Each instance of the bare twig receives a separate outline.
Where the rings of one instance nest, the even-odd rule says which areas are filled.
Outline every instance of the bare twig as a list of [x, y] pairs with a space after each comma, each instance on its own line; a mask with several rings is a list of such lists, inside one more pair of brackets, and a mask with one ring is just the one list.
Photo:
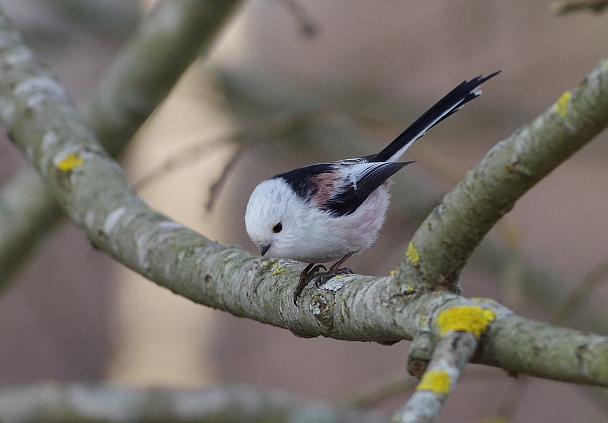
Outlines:
[[501, 417], [505, 422], [511, 421], [513, 417], [517, 412], [521, 406], [525, 403], [524, 399], [529, 385], [529, 378], [524, 376], [513, 380], [510, 385], [504, 398], [498, 406], [495, 415]]
[[[395, 373], [374, 380], [368, 383], [364, 383], [343, 395], [339, 398], [338, 403], [346, 407], [361, 408], [368, 409], [378, 406], [394, 397], [403, 395], [414, 390], [418, 383], [418, 379], [407, 373]], [[493, 380], [502, 375], [495, 369], [482, 366], [467, 366], [466, 378], [460, 380], [460, 384], [467, 383], [475, 383], [481, 381]]]
[[173, 154], [159, 166], [153, 169], [140, 178], [133, 186], [138, 191], [157, 181], [170, 173], [195, 163], [208, 154], [210, 150], [234, 144], [240, 145], [225, 165], [219, 177], [216, 181], [209, 189], [209, 197], [205, 206], [207, 211], [211, 211], [224, 183], [241, 156], [244, 148], [241, 144], [242, 134], [238, 134], [233, 136], [227, 137], [214, 141], [199, 142], [193, 145], [188, 146]]
[[606, 258], [589, 272], [574, 289], [567, 298], [566, 302], [561, 305], [554, 313], [551, 319], [552, 322], [556, 324], [563, 324], [568, 317], [569, 317], [588, 300], [589, 296], [603, 283], [605, 283], [608, 278], [608, 258]]
[[214, 184], [209, 188], [209, 197], [205, 207], [207, 211], [211, 211], [214, 206], [219, 194], [230, 174], [241, 157], [244, 151], [244, 147], [240, 146], [233, 154], [227, 163], [225, 164], [221, 174]]
[[397, 373], [388, 375], [384, 377], [376, 379], [369, 383], [355, 388], [342, 397], [338, 402], [348, 407], [361, 408], [370, 408], [376, 406], [394, 396], [403, 394], [414, 389], [417, 384], [417, 380], [405, 372], [401, 374]]
[[307, 12], [298, 0], [275, 0], [286, 6], [294, 19], [302, 35], [307, 38], [313, 38], [317, 36], [319, 32], [319, 25]]
[[601, 13], [608, 5], [608, 0], [570, 0], [568, 1], [561, 1], [553, 3], [549, 6], [552, 12], [561, 15], [574, 12], [583, 11], [590, 11], [596, 13]]
[[141, 190], [152, 184], [172, 172], [181, 169], [198, 161], [212, 150], [220, 148], [231, 144], [237, 141], [238, 137], [223, 137], [213, 141], [200, 141], [187, 146], [172, 154], [158, 166], [149, 171], [145, 174], [137, 181], [132, 186], [137, 190]]

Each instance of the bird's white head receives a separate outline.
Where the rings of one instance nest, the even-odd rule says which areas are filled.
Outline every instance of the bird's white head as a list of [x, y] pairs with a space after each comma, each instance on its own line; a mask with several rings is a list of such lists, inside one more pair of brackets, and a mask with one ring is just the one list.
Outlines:
[[306, 218], [300, 213], [308, 208], [304, 200], [293, 191], [286, 181], [280, 178], [271, 178], [260, 183], [252, 193], [246, 208], [245, 219], [247, 233], [253, 242], [259, 247], [261, 254], [279, 258], [295, 258], [290, 253], [302, 238], [302, 220]]

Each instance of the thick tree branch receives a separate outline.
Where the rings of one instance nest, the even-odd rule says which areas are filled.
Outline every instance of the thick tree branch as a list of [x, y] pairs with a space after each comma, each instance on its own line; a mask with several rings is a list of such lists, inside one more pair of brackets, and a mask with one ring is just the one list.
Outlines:
[[519, 129], [507, 139], [497, 144], [442, 201], [425, 220], [413, 238], [405, 258], [395, 271], [395, 293], [403, 292], [406, 286], [403, 282], [413, 278], [422, 282], [430, 289], [436, 289], [441, 286], [460, 291], [456, 280], [471, 254], [487, 233], [514, 205], [517, 200], [539, 181], [608, 126], [608, 62], [603, 61], [595, 69], [578, 87], [563, 94], [557, 102], [530, 124]]
[[[165, 98], [187, 67], [204, 51], [208, 50], [238, 0], [185, 0], [181, 1], [161, 1], [142, 23], [109, 70], [92, 100], [85, 108], [87, 123], [110, 154], [117, 156], [151, 113]], [[19, 251], [32, 251], [39, 240], [53, 229], [63, 215], [60, 208], [34, 169], [23, 169], [0, 195], [0, 290], [8, 285], [19, 265], [28, 255], [22, 254], [17, 261], [14, 255]], [[17, 197], [23, 198], [18, 203], [11, 200]]]

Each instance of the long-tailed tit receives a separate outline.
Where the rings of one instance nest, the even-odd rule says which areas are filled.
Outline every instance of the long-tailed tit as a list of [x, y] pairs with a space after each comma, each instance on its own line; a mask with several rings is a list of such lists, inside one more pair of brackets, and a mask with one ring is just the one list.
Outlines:
[[340, 273], [353, 273], [350, 269], [339, 267], [352, 255], [368, 248], [374, 243], [384, 220], [390, 197], [388, 180], [392, 175], [413, 161], [397, 162], [409, 146], [429, 129], [461, 108], [467, 103], [481, 94], [480, 85], [501, 71], [485, 77], [477, 77], [469, 81], [464, 81], [440, 100], [400, 134], [397, 138], [378, 154], [328, 163], [315, 164], [277, 175], [260, 183], [250, 197], [245, 214], [246, 230], [252, 240], [259, 248], [261, 254], [278, 258], [287, 258], [309, 263], [300, 275], [300, 280], [294, 294], [295, 303], [311, 277], [316, 275], [323, 266], [314, 264], [338, 260], [319, 280], [324, 281]]

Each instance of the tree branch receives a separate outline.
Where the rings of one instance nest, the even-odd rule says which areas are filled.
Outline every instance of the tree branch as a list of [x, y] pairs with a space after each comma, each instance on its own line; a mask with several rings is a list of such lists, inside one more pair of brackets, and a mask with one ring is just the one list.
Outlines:
[[428, 289], [449, 288], [459, 292], [458, 277], [471, 254], [487, 233], [514, 205], [529, 189], [608, 126], [608, 62], [603, 61], [585, 79], [578, 87], [563, 94], [558, 101], [531, 123], [517, 130], [507, 139], [497, 144], [442, 201], [425, 220], [412, 239], [407, 255], [395, 271], [394, 288], [397, 294], [407, 288], [404, 282], [414, 279], [421, 281]]
[[45, 384], [16, 388], [5, 388], [0, 390], [0, 419], [4, 422], [34, 422], [39, 423], [67, 421], [94, 421], [100, 423], [111, 423], [115, 422], [130, 423], [157, 421], [185, 422], [202, 421], [209, 423], [246, 422], [306, 422], [315, 423], [321, 421], [331, 423], [385, 422], [387, 417], [380, 414], [333, 407], [328, 404], [304, 402], [282, 392], [261, 392], [246, 386], [231, 386], [204, 389], [164, 388], [131, 388], [102, 385], [88, 385], [75, 383], [67, 385]]
[[574, 12], [583, 11], [590, 11], [596, 13], [601, 13], [608, 5], [608, 0], [568, 0], [566, 1], [560, 1], [552, 3], [550, 6], [551, 11], [559, 15], [562, 15]]
[[0, 192], [0, 292], [7, 288], [10, 282], [21, 267], [32, 255], [38, 242], [45, 238], [48, 232], [60, 219], [64, 215], [61, 210], [36, 171], [29, 166], [23, 168], [13, 176], [12, 180], [5, 185]]
[[472, 332], [462, 331], [449, 331], [437, 344], [432, 359], [415, 392], [405, 405], [393, 417], [392, 422], [399, 423], [412, 423], [435, 422], [449, 393], [455, 386], [465, 366], [474, 352], [478, 344], [478, 339]]
[[[215, 39], [216, 33], [223, 25], [238, 1], [206, 0], [186, 0], [177, 2], [161, 1], [142, 23], [109, 70], [92, 100], [85, 109], [87, 122], [109, 153], [115, 156], [120, 154], [128, 142], [156, 107], [161, 103], [185, 70], [198, 56], [202, 50], [206, 51]], [[55, 200], [34, 169], [24, 169], [14, 177], [13, 181], [0, 194], [0, 289], [6, 288], [20, 263], [26, 258], [26, 254], [20, 255], [19, 260], [15, 260], [16, 246], [22, 251], [31, 252], [38, 241], [53, 229], [63, 215]], [[17, 197], [21, 198], [20, 202], [12, 201]]]
[[108, 71], [93, 98], [86, 108], [85, 114], [87, 122], [110, 155], [117, 156], [151, 113], [164, 99], [184, 72], [201, 53], [206, 53], [216, 39], [216, 35], [239, 2], [238, 0], [182, 0], [178, 2], [159, 2], [134, 35]]

